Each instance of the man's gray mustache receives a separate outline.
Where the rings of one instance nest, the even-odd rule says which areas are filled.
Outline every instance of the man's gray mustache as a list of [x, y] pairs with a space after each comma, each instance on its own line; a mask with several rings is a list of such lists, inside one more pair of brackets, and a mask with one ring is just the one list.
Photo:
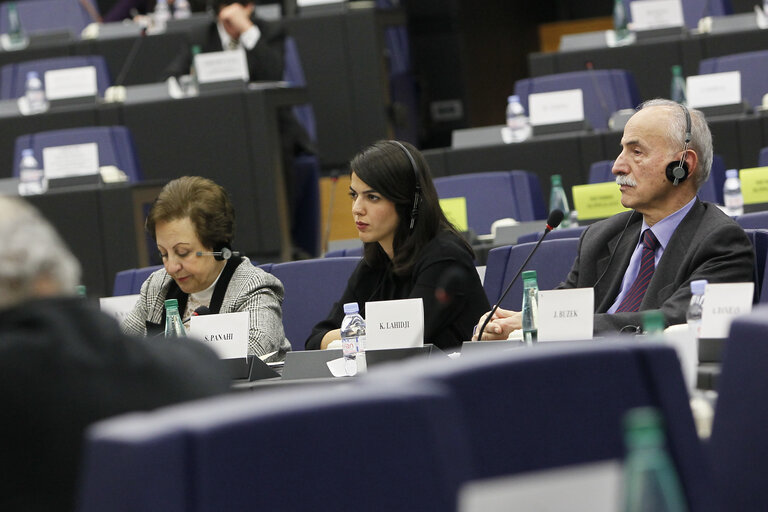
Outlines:
[[620, 186], [623, 185], [632, 186], [632, 187], [636, 186], [636, 182], [634, 179], [627, 175], [618, 175], [615, 180], [616, 184]]

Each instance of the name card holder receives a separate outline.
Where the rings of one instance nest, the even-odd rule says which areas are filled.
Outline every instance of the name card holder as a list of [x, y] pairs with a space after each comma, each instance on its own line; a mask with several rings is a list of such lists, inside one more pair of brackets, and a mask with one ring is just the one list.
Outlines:
[[689, 76], [686, 80], [686, 90], [689, 107], [700, 109], [707, 116], [747, 113], [749, 107], [742, 97], [741, 90], [741, 76], [739, 71], [726, 72]]
[[195, 55], [194, 60], [195, 69], [198, 79], [198, 89], [201, 94], [214, 92], [244, 90], [249, 79], [248, 63], [245, 51], [241, 48], [233, 51], [208, 52]]
[[347, 3], [343, 0], [297, 0], [297, 8], [303, 13], [336, 13], [345, 12], [347, 8]]
[[96, 103], [98, 96], [97, 74], [94, 66], [84, 66], [80, 67], [45, 71], [44, 77], [45, 89], [46, 96], [51, 108]]
[[103, 184], [99, 170], [98, 143], [84, 143], [71, 145], [47, 147], [43, 149], [43, 164], [49, 189], [57, 189], [69, 187], [86, 185], [97, 186]]
[[82, 186], [102, 186], [104, 183], [99, 172], [95, 174], [59, 177], [48, 179], [48, 190], [61, 189]]
[[531, 125], [534, 136], [567, 132], [592, 130], [584, 115], [583, 94], [581, 88], [561, 91], [530, 94], [528, 98]]
[[221, 361], [232, 380], [236, 380], [252, 382], [253, 381], [280, 377], [280, 374], [270, 367], [258, 357], [254, 356], [248, 356], [244, 358], [222, 359]]

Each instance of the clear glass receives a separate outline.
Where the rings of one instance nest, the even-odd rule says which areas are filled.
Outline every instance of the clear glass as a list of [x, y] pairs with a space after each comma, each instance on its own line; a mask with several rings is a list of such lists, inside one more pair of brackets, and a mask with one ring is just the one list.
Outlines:
[[526, 344], [532, 344], [537, 342], [537, 327], [538, 305], [538, 287], [536, 279], [525, 279], [522, 304], [522, 320], [523, 338]]

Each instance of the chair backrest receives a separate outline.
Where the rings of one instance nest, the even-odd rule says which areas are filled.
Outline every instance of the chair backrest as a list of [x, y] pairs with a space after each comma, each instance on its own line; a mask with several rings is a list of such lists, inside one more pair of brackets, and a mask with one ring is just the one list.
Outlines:
[[[538, 270], [537, 275], [539, 289], [544, 290], [554, 289], [566, 279], [576, 257], [579, 238], [561, 238], [563, 239], [544, 240], [529, 262], [524, 270]], [[503, 290], [519, 270], [523, 262], [536, 244], [532, 242], [510, 246], [508, 250], [504, 248], [495, 248], [490, 251], [487, 262], [485, 279], [486, 293], [495, 293], [494, 297], [488, 294], [489, 303], [494, 304], [498, 301]], [[506, 297], [501, 303], [501, 307], [519, 311], [521, 306], [523, 289], [522, 280], [518, 279]], [[497, 280], [499, 273], [502, 277], [495, 285], [488, 280]], [[496, 256], [494, 251], [499, 251], [500, 255]], [[508, 256], [503, 262], [505, 252]], [[504, 269], [500, 272], [499, 267]]]
[[614, 160], [604, 160], [595, 162], [590, 165], [589, 178], [589, 184], [608, 182], [615, 181], [615, 177], [612, 173], [612, 169]]
[[[112, 85], [108, 68], [104, 57], [100, 55], [84, 55], [82, 56], [69, 56], [7, 64], [0, 68], [0, 99], [4, 100], [17, 98], [24, 95], [26, 86], [26, 77], [28, 72], [37, 71], [41, 79], [44, 83], [44, 75], [46, 71], [88, 66], [95, 66], [97, 78], [97, 87], [99, 95], [103, 97], [105, 90]], [[19, 6], [35, 0], [27, 0], [18, 3]], [[8, 4], [3, 2], [2, 7]]]
[[363, 253], [363, 245], [358, 247], [348, 248], [329, 251], [324, 254], [324, 257], [362, 257]]
[[[730, 0], [682, 0], [682, 6], [685, 26], [691, 29], [697, 28], [699, 20], [704, 17], [711, 16], [720, 16], [732, 14], [733, 10]], [[629, 5], [633, 0], [623, 0], [626, 13], [629, 21], [631, 21], [631, 11]]]
[[735, 219], [738, 224], [744, 229], [759, 229], [768, 230], [768, 211], [761, 211], [759, 212], [754, 212], [742, 214]]
[[768, 274], [766, 274], [766, 266], [768, 263], [768, 231], [761, 229], [752, 229], [746, 228], [745, 232], [752, 243], [755, 254], [754, 268], [753, 275], [755, 285], [754, 294], [754, 302], [768, 302]]
[[[88, 8], [78, 0], [25, 0], [16, 2], [16, 6], [20, 22], [25, 32], [32, 34], [36, 33], [63, 30], [69, 30], [75, 38], [79, 39], [80, 34], [87, 25], [98, 20], [94, 19], [93, 15], [99, 16], [98, 3], [87, 0]], [[0, 33], [7, 34], [9, 29], [8, 6], [9, 2], [3, 2], [0, 6]], [[89, 13], [89, 8], [93, 14]]]
[[[580, 238], [581, 234], [586, 230], [588, 226], [574, 226], [576, 227], [559, 228], [554, 230], [547, 234], [546, 240], [551, 240], [565, 238]], [[532, 242], [536, 242], [543, 234], [535, 231], [534, 233], [527, 233], [519, 236], [517, 240], [517, 244], [520, 244]]]
[[668, 450], [677, 467], [691, 510], [703, 510], [708, 498], [708, 478], [701, 444], [696, 434], [680, 365], [674, 349], [662, 344], [604, 340], [600, 342], [571, 342], [559, 344], [543, 344], [533, 349], [498, 349], [490, 353], [486, 351], [459, 360], [429, 365], [415, 363], [370, 374], [369, 379], [405, 383], [411, 377], [414, 389], [427, 382], [436, 382], [447, 387], [456, 399], [468, 431], [476, 472], [473, 479], [484, 479], [610, 459], [623, 459], [625, 452], [621, 419], [630, 408], [645, 406], [657, 407], [665, 418]]
[[764, 166], [768, 166], [768, 147], [765, 147], [760, 150], [758, 162], [758, 166], [762, 167]]
[[526, 111], [530, 113], [528, 100], [529, 94], [575, 89], [581, 89], [583, 93], [584, 113], [585, 117], [593, 128], [597, 130], [608, 130], [608, 120], [613, 113], [621, 109], [634, 108], [640, 103], [641, 99], [632, 73], [624, 70], [613, 69], [611, 70], [591, 70], [561, 73], [519, 80], [515, 84], [515, 92], [519, 97]]
[[527, 171], [498, 171], [466, 174], [435, 178], [434, 182], [439, 198], [466, 197], [468, 226], [478, 234], [487, 234], [491, 232], [491, 225], [495, 220], [510, 217], [520, 221], [529, 221], [547, 218], [547, 212], [537, 175]]
[[33, 149], [35, 156], [39, 163], [43, 166], [43, 149], [49, 147], [89, 143], [98, 143], [99, 166], [115, 166], [124, 172], [132, 183], [143, 180], [136, 153], [133, 138], [129, 129], [123, 126], [94, 126], [41, 132], [17, 137], [15, 144], [13, 173], [14, 177], [18, 175], [22, 151], [29, 148]]
[[116, 274], [113, 290], [113, 296], [139, 294], [141, 287], [144, 282], [151, 274], [162, 267], [162, 265], [156, 265], [147, 267], [132, 269], [128, 269], [121, 271]]
[[290, 340], [293, 350], [303, 350], [305, 342], [315, 324], [327, 317], [334, 303], [340, 299], [346, 287], [348, 279], [361, 260], [356, 257], [341, 257], [337, 258], [324, 258], [296, 261], [274, 264], [270, 272], [284, 284], [285, 296], [282, 306], [283, 322], [286, 337]]
[[720, 155], [714, 154], [709, 178], [702, 185], [697, 194], [702, 201], [706, 201], [723, 205], [723, 187], [725, 180], [725, 164], [723, 159]]
[[[454, 510], [459, 486], [472, 472], [466, 434], [455, 404], [444, 388], [434, 385], [411, 389], [393, 385], [392, 389], [375, 389], [356, 386], [294, 390], [264, 394], [241, 394], [110, 419], [88, 429], [78, 512], [155, 510], [212, 512], [226, 510], [280, 510], [285, 512], [354, 510], [362, 506], [366, 511], [419, 510]], [[326, 473], [336, 475], [335, 484], [317, 476]]]
[[765, 405], [768, 401], [768, 345], [765, 340], [768, 335], [768, 311], [764, 305], [748, 315], [734, 320], [724, 348], [721, 372], [718, 385], [718, 396], [709, 447], [714, 485], [720, 500], [720, 510], [768, 510], [768, 489], [765, 485], [765, 475], [768, 471], [768, 409]]
[[[307, 84], [297, 45], [293, 37], [286, 37], [284, 43], [284, 70], [283, 79], [290, 84], [297, 86], [306, 86]], [[312, 105], [309, 103], [295, 106], [291, 109], [299, 122], [309, 135], [312, 141], [317, 141], [317, 135], [315, 115]]]
[[763, 96], [768, 92], [768, 50], [741, 53], [706, 59], [701, 60], [699, 64], [699, 74], [706, 74], [733, 71], [739, 71], [741, 75], [741, 87], [742, 99], [747, 101], [753, 107], [762, 105]]

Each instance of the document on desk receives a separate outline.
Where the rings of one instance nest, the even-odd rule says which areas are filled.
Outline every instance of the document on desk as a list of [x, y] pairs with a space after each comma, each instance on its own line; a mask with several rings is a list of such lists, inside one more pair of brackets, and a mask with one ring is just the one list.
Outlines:
[[592, 339], [594, 316], [594, 288], [577, 288], [575, 289], [551, 290], [540, 290], [538, 297], [538, 341], [588, 340]]
[[620, 497], [622, 481], [622, 464], [614, 459], [600, 462], [577, 465], [467, 483], [461, 488], [459, 496], [459, 512], [506, 512], [510, 510], [545, 512], [578, 511], [603, 512], [614, 512], [620, 509]]

